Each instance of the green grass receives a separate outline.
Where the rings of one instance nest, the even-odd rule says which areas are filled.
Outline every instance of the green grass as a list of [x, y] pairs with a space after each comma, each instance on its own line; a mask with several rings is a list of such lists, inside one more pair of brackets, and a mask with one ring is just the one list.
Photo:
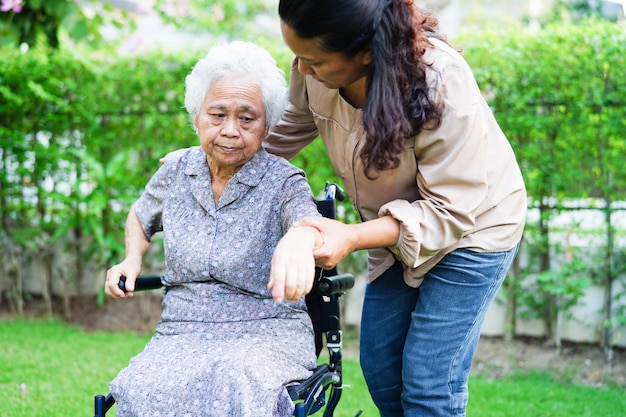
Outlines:
[[554, 378], [548, 371], [535, 371], [523, 373], [514, 373], [500, 379], [491, 379], [482, 377], [474, 377], [470, 379], [470, 400], [467, 411], [467, 416], [514, 417], [626, 417], [626, 390], [622, 388], [600, 389], [591, 387], [558, 382]]
[[[149, 338], [130, 334], [88, 333], [58, 322], [34, 321], [9, 321], [0, 323], [0, 417], [35, 417], [54, 416], [77, 417], [82, 416], [93, 417], [93, 395], [108, 392], [108, 383], [128, 362], [129, 358], [142, 350]], [[22, 395], [21, 384], [25, 384], [26, 396]]]
[[[149, 337], [125, 333], [91, 333], [57, 322], [16, 320], [0, 322], [0, 417], [93, 417], [93, 396], [98, 393], [107, 393], [109, 382], [133, 355], [142, 350]], [[499, 379], [491, 379], [486, 376], [473, 376], [470, 381], [470, 400], [467, 415], [471, 417], [621, 417], [626, 416], [626, 392], [621, 388], [599, 389], [558, 382], [546, 371], [522, 374], [515, 374]], [[361, 408], [365, 417], [378, 415], [366, 389], [358, 363], [353, 360], [344, 360], [344, 381], [346, 386], [335, 417], [352, 417]], [[26, 386], [26, 396], [22, 395], [21, 384]]]

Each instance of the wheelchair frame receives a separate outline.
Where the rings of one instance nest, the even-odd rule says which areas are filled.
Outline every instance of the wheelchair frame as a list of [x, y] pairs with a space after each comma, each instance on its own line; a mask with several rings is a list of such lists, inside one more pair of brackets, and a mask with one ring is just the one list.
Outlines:
[[[304, 417], [314, 414], [326, 406], [323, 417], [332, 417], [341, 397], [342, 391], [342, 337], [339, 299], [344, 292], [354, 286], [354, 277], [350, 274], [338, 274], [336, 268], [329, 270], [316, 268], [316, 279], [312, 290], [306, 297], [307, 308], [312, 321], [315, 335], [316, 353], [318, 357], [323, 349], [325, 337], [329, 358], [328, 363], [318, 365], [309, 378], [296, 384], [288, 386], [287, 390], [295, 406], [293, 417]], [[318, 210], [324, 217], [336, 219], [336, 200], [344, 200], [343, 192], [338, 185], [327, 182], [325, 188], [327, 198], [316, 201]], [[110, 393], [106, 395], [94, 395], [94, 417], [104, 417], [116, 402]], [[141, 275], [135, 283], [135, 291], [157, 289], [163, 286], [160, 275]], [[125, 292], [125, 277], [121, 277], [119, 287]]]

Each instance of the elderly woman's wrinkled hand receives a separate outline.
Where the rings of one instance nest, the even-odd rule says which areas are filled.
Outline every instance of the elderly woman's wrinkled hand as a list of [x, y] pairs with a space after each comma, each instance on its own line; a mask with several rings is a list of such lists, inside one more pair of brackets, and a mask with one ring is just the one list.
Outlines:
[[[135, 284], [136, 279], [140, 272], [140, 268], [138, 268], [130, 262], [125, 261], [112, 267], [107, 271], [105, 285], [105, 294], [114, 298], [128, 298], [133, 297]], [[126, 277], [125, 286], [126, 292], [122, 291], [119, 286], [120, 277]]]

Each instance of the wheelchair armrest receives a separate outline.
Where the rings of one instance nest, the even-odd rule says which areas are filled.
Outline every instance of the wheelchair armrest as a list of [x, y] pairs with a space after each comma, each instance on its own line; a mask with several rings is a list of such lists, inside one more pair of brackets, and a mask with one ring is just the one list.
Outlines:
[[[321, 295], [328, 296], [340, 293], [352, 288], [355, 282], [354, 277], [350, 274], [342, 274], [328, 277], [322, 277], [318, 283], [318, 288]], [[161, 279], [161, 275], [140, 275], [135, 282], [135, 291], [143, 291], [157, 289], [163, 287]], [[127, 277], [121, 276], [118, 285], [122, 291], [126, 292], [125, 283]]]

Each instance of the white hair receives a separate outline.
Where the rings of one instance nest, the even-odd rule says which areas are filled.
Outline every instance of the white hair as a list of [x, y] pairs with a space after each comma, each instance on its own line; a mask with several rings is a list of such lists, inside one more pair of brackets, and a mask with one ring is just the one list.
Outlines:
[[268, 51], [250, 42], [236, 41], [217, 46], [211, 49], [206, 56], [198, 61], [186, 78], [185, 101], [185, 107], [191, 118], [192, 124], [198, 115], [206, 94], [214, 83], [227, 76], [240, 75], [257, 82], [261, 90], [263, 103], [265, 107], [266, 117], [266, 125], [271, 128], [278, 123], [286, 107], [288, 99], [288, 91], [284, 72], [277, 66], [276, 62]]

